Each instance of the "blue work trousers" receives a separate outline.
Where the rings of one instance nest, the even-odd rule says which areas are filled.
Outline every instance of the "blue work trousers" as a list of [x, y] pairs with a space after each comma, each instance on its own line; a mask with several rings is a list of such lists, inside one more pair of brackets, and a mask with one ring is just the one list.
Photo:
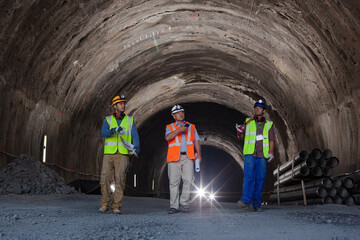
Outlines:
[[265, 158], [257, 158], [251, 155], [245, 155], [244, 160], [244, 170], [243, 191], [243, 195], [241, 199], [249, 204], [252, 202], [253, 207], [257, 207], [261, 206], [261, 199], [262, 195], [263, 185], [266, 175], [266, 170], [267, 162]]

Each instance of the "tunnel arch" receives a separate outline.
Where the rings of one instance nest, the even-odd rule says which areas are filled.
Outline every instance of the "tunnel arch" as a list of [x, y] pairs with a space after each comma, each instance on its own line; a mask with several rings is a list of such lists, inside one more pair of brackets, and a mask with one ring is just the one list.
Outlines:
[[[356, 104], [360, 100], [359, 83], [360, 33], [358, 3], [351, 1], [304, 2], [300, 1], [207, 1], [201, 4], [197, 1], [163, 1], [158, 3], [153, 1], [58, 1], [53, 3], [37, 0], [25, 3], [10, 1], [1, 2], [1, 24], [0, 47], [2, 51], [0, 62], [1, 123], [0, 142], [3, 151], [16, 154], [27, 153], [40, 158], [42, 138], [45, 134], [49, 136], [48, 157], [50, 163], [87, 173], [90, 177], [100, 172], [103, 142], [99, 136], [102, 119], [111, 112], [110, 99], [119, 92], [128, 96], [128, 113], [135, 116], [139, 129], [144, 128], [148, 119], [176, 103], [217, 103], [247, 116], [251, 115], [252, 103], [263, 96], [269, 104], [268, 117], [275, 122], [277, 139], [277, 162], [284, 162], [298, 151], [315, 147], [331, 149], [342, 160], [337, 172], [352, 171], [360, 168], [359, 134], [360, 114]], [[83, 176], [62, 172], [69, 179]], [[2, 154], [1, 166], [11, 160]], [[152, 101], [160, 103], [155, 107], [151, 105]], [[205, 135], [214, 133], [205, 131]]]

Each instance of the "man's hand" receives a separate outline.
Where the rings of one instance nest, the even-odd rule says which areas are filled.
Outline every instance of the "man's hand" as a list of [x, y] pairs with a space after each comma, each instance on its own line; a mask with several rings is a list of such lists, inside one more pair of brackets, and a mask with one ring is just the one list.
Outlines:
[[130, 151], [130, 155], [133, 156], [138, 157], [138, 155], [136, 149], [134, 149]]
[[266, 157], [268, 163], [269, 163], [273, 162], [274, 158], [274, 156], [272, 152], [269, 152], [269, 153]]
[[183, 126], [179, 128], [179, 131], [182, 132], [186, 132], [188, 128], [189, 127]]
[[115, 131], [116, 133], [121, 135], [124, 134], [124, 129], [123, 128], [119, 126], [120, 127], [115, 128]]
[[243, 125], [238, 125], [236, 122], [236, 130], [241, 133], [245, 130], [245, 126]]
[[245, 128], [245, 126], [244, 125], [240, 125], [236, 124], [237, 136], [239, 138], [241, 138], [244, 132]]
[[116, 133], [116, 128], [111, 128], [113, 129], [110, 129], [112, 135]]

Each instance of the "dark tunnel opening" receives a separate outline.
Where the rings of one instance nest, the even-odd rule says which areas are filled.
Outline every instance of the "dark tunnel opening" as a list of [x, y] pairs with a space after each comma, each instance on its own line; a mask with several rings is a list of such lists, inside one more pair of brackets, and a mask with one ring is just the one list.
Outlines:
[[[233, 157], [221, 149], [211, 146], [206, 145], [202, 147], [203, 162], [201, 164], [201, 168], [200, 172], [194, 172], [194, 185], [192, 189], [193, 193], [191, 197], [195, 198], [197, 194], [196, 188], [200, 188], [209, 193], [214, 193], [217, 201], [231, 201], [233, 202], [238, 200], [242, 191], [243, 170]], [[161, 177], [161, 185], [163, 192], [159, 196], [163, 198], [169, 198], [169, 185], [167, 168], [166, 166]]]

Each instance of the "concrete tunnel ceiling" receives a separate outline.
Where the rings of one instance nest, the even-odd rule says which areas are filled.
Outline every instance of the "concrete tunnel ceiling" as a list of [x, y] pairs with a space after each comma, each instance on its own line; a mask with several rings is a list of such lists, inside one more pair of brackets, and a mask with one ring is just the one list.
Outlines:
[[[344, 172], [360, 169], [359, 133], [360, 121], [359, 100], [360, 20], [359, 3], [355, 1], [268, 1], [262, 0], [242, 1], [37, 1], [17, 2], [19, 1], [0, 1], [1, 10], [0, 37], [1, 43], [0, 99], [1, 125], [0, 138], [2, 151], [15, 154], [26, 153], [41, 158], [41, 145], [44, 134], [49, 138], [47, 150], [48, 162], [90, 175], [76, 175], [65, 172], [61, 173], [68, 179], [99, 174], [103, 153], [103, 141], [99, 136], [103, 118], [112, 112], [110, 104], [111, 98], [118, 94], [127, 95], [127, 113], [134, 116], [142, 139], [142, 156], [153, 156], [146, 168], [158, 165], [157, 171], [164, 167], [164, 125], [155, 126], [172, 120], [169, 114], [172, 105], [179, 103], [190, 109], [186, 116], [198, 126], [203, 144], [220, 148], [231, 155], [243, 167], [240, 143], [236, 138], [234, 124], [252, 115], [254, 102], [263, 96], [269, 105], [267, 117], [275, 122], [277, 139], [276, 158], [278, 163], [285, 161], [302, 149], [329, 148], [340, 158], [341, 164], [335, 171]], [[149, 119], [162, 120], [149, 123]], [[2, 166], [6, 162], [2, 156]], [[151, 138], [158, 134], [158, 139]]]

